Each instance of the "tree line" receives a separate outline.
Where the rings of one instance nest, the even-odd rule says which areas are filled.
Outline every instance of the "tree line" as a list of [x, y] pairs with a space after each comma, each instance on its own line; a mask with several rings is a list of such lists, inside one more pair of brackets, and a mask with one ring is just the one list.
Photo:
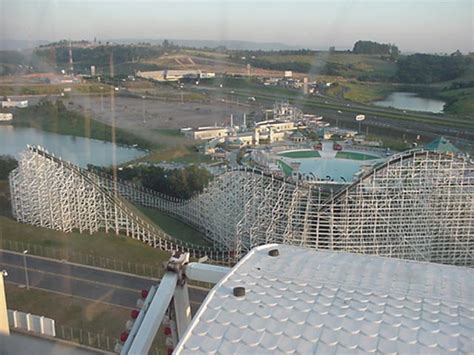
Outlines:
[[[143, 59], [158, 57], [171, 48], [160, 46], [153, 46], [143, 44], [139, 45], [103, 45], [92, 47], [72, 47], [72, 53], [75, 72], [89, 73], [91, 65], [96, 66], [98, 72], [102, 72], [106, 73], [110, 71], [111, 62], [114, 64], [114, 71], [125, 74], [134, 74], [134, 70], [155, 70], [160, 68], [155, 65], [140, 63]], [[43, 47], [35, 50], [35, 54], [45, 62], [60, 69], [65, 69], [69, 68], [69, 45], [63, 44], [52, 47]]]
[[355, 54], [383, 55], [387, 55], [394, 59], [398, 58], [400, 52], [398, 48], [395, 44], [387, 44], [375, 42], [371, 41], [359, 40], [354, 45], [352, 52]]
[[18, 165], [18, 163], [16, 159], [11, 156], [5, 155], [0, 155], [0, 180], [5, 180], [7, 179], [10, 172], [15, 169]]
[[415, 54], [400, 58], [397, 63], [397, 71], [395, 76], [395, 80], [404, 83], [430, 84], [436, 82], [451, 80], [458, 78], [467, 71], [472, 61], [470, 57], [461, 54], [457, 52], [449, 56], [445, 56], [426, 54]]
[[[181, 169], [166, 169], [161, 167], [149, 165], [151, 166], [145, 166], [123, 167], [117, 171], [117, 177], [123, 180], [131, 181], [144, 187], [174, 197], [184, 199], [189, 199], [197, 194], [201, 193], [211, 180], [212, 176], [208, 170], [195, 165], [191, 165]], [[101, 171], [111, 175], [111, 168], [102, 168], [89, 165], [88, 169]]]

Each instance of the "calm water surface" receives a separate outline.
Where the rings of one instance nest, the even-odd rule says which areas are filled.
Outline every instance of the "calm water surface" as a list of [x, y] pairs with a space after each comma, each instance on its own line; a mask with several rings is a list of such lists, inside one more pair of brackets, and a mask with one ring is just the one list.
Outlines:
[[20, 152], [26, 149], [27, 144], [32, 145], [39, 145], [45, 148], [51, 153], [84, 168], [88, 164], [92, 164], [100, 166], [107, 166], [113, 164], [113, 149], [115, 146], [116, 156], [116, 163], [120, 164], [142, 156], [147, 153], [138, 149], [124, 147], [108, 142], [81, 137], [76, 137], [41, 131], [33, 128], [14, 127], [10, 125], [0, 125], [0, 155], [11, 155], [18, 158]]
[[415, 93], [407, 92], [395, 92], [390, 95], [384, 100], [374, 102], [373, 104], [378, 106], [387, 107], [391, 107], [403, 110], [422, 111], [436, 113], [442, 113], [445, 102], [440, 100], [424, 98], [420, 97]]

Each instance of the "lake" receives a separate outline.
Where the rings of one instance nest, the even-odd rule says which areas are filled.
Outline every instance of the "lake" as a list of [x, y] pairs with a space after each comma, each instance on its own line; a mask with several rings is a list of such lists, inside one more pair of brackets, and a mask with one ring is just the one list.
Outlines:
[[113, 151], [115, 148], [116, 159], [116, 163], [119, 164], [144, 156], [146, 152], [138, 149], [119, 146], [110, 142], [103, 141], [81, 137], [77, 137], [41, 131], [33, 128], [16, 127], [9, 125], [0, 125], [0, 155], [11, 155], [18, 158], [20, 152], [26, 149], [27, 144], [32, 145], [39, 145], [45, 148], [51, 153], [82, 167], [86, 167], [87, 164], [93, 164], [99, 166], [108, 166], [112, 164]]
[[442, 113], [445, 102], [439, 100], [420, 97], [415, 93], [409, 92], [394, 92], [385, 99], [380, 101], [373, 102], [374, 105], [378, 106], [387, 107], [391, 107], [403, 110], [422, 111], [427, 112], [438, 113]]

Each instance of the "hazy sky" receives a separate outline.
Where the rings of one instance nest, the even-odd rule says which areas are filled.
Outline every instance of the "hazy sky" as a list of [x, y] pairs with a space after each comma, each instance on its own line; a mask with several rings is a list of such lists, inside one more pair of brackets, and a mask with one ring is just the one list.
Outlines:
[[402, 51], [451, 52], [459, 48], [463, 52], [474, 51], [474, 0], [340, 0], [274, 1], [266, 0], [218, 1], [104, 0], [0, 0], [0, 37], [4, 39], [55, 40], [64, 38], [79, 39], [147, 38], [244, 40], [259, 42], [278, 42], [312, 48], [326, 48], [331, 45], [341, 48], [351, 48], [354, 42], [359, 39], [396, 43]]

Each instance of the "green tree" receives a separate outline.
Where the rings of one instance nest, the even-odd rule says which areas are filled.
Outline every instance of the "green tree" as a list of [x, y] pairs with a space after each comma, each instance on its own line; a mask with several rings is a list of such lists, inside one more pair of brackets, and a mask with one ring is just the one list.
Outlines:
[[6, 155], [1, 155], [0, 158], [0, 180], [4, 180], [8, 178], [9, 173], [13, 170], [18, 166], [18, 164], [17, 160], [10, 156]]

